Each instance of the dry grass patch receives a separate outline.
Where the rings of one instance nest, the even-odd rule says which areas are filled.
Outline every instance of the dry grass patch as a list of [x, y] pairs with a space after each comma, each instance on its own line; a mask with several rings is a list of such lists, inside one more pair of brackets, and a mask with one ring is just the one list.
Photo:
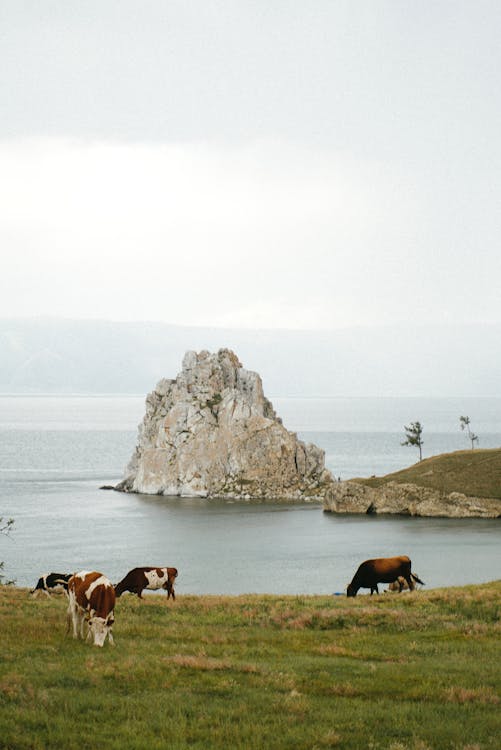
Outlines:
[[315, 652], [324, 655], [329, 655], [343, 657], [347, 657], [356, 659], [365, 658], [360, 652], [353, 651], [344, 647], [333, 644], [328, 644], [319, 647], [315, 649]]
[[18, 700], [28, 694], [28, 697], [33, 697], [33, 691], [28, 684], [27, 686], [22, 675], [15, 673], [9, 673], [4, 676], [0, 682], [0, 695], [7, 700]]
[[432, 746], [420, 739], [414, 739], [411, 745], [399, 742], [393, 743], [390, 744], [388, 750], [433, 750]]
[[405, 664], [408, 660], [402, 656], [387, 656], [379, 654], [367, 653], [351, 650], [335, 644], [328, 644], [317, 647], [313, 652], [323, 655], [348, 658], [359, 660]]
[[444, 698], [449, 702], [461, 704], [471, 703], [475, 703], [496, 705], [501, 702], [500, 697], [494, 692], [492, 688], [486, 687], [471, 689], [459, 687], [453, 687], [444, 691]]
[[298, 718], [304, 718], [310, 710], [310, 704], [308, 698], [301, 693], [297, 689], [293, 689], [278, 701], [276, 703], [277, 710], [284, 710]]
[[348, 697], [346, 698], [356, 697], [361, 695], [364, 693], [359, 689], [355, 688], [351, 683], [340, 683], [329, 686], [325, 692], [329, 695], [333, 695], [339, 697]]
[[245, 673], [259, 673], [258, 666], [251, 664], [237, 664], [226, 659], [220, 659], [206, 656], [205, 654], [193, 655], [189, 655], [175, 654], [175, 655], [164, 657], [163, 661], [180, 667], [203, 671], [233, 671]]
[[325, 735], [318, 739], [313, 747], [313, 750], [318, 750], [321, 748], [326, 748], [338, 747], [342, 741], [342, 736], [336, 731], [333, 730], [326, 733]]

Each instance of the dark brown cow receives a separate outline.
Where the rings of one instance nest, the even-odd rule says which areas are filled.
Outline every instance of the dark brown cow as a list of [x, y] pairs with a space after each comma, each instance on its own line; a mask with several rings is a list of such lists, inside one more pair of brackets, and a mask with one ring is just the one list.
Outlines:
[[107, 635], [112, 646], [113, 644], [112, 628], [114, 620], [115, 591], [113, 585], [103, 574], [93, 571], [81, 571], [70, 578], [68, 585], [69, 604], [68, 609], [68, 631], [72, 621], [74, 638], [84, 638], [84, 624], [86, 620], [89, 628], [87, 638], [92, 638], [94, 645], [102, 647]]
[[378, 583], [391, 583], [396, 580], [401, 576], [407, 583], [410, 590], [414, 590], [414, 579], [419, 583], [423, 583], [419, 578], [411, 573], [411, 559], [407, 556], [397, 556], [399, 557], [370, 559], [363, 562], [359, 567], [347, 588], [347, 597], [354, 597], [360, 588], [369, 588], [371, 595], [375, 592], [379, 594]]
[[137, 567], [128, 572], [126, 576], [115, 586], [115, 591], [118, 598], [126, 591], [137, 594], [141, 599], [143, 589], [156, 590], [163, 589], [167, 591], [167, 599], [171, 597], [175, 600], [175, 594], [174, 585], [178, 572], [176, 568], [170, 567]]

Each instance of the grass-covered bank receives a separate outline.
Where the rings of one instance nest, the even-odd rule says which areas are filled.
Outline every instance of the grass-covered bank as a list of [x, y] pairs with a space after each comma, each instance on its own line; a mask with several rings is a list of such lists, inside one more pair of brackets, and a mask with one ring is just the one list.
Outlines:
[[96, 648], [64, 636], [66, 599], [32, 599], [26, 590], [0, 586], [0, 748], [16, 748], [80, 750], [84, 747], [105, 749], [250, 748], [332, 748], [412, 750], [438, 749], [477, 750], [499, 748], [501, 725], [500, 613], [501, 607], [501, 580], [490, 584], [407, 594], [386, 594], [371, 598], [256, 596], [226, 597], [180, 596], [175, 603], [166, 603], [165, 596], [123, 597], [116, 604], [115, 647]]
[[485, 498], [496, 498], [501, 499], [501, 448], [487, 449], [464, 450], [430, 457], [400, 471], [380, 477], [361, 478], [353, 480], [375, 488], [380, 487], [389, 482], [404, 483], [410, 483], [447, 493], [459, 492], [469, 496]]

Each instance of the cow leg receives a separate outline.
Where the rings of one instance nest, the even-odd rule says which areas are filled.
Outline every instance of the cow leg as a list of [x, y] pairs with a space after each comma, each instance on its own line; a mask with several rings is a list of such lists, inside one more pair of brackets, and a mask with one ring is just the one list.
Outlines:
[[171, 585], [167, 584], [164, 587], [167, 593], [167, 599], [171, 598], [171, 596], [174, 601], [175, 599], [175, 593], [174, 589]]
[[404, 576], [404, 577], [409, 587], [409, 590], [412, 591], [415, 589], [415, 585], [411, 575], [410, 573]]
[[86, 618], [83, 613], [82, 613], [80, 617], [80, 637], [82, 640], [87, 639], [89, 633], [89, 629], [85, 634], [86, 625], [87, 627], [87, 622]]
[[67, 612], [67, 624], [66, 635], [69, 631], [71, 625], [73, 630], [73, 638], [77, 639], [78, 635], [77, 617], [78, 617], [76, 609], [74, 602], [70, 600]]
[[74, 608], [71, 614], [73, 629], [73, 638], [76, 639], [82, 637], [82, 623], [83, 619], [81, 614], [77, 611]]

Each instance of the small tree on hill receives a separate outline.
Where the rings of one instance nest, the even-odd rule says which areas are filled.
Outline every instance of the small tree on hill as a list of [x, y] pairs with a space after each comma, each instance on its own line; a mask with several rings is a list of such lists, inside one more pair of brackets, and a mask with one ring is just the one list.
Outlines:
[[419, 450], [419, 460], [422, 461], [422, 447], [423, 443], [422, 436], [423, 428], [420, 422], [416, 421], [417, 422], [413, 422], [408, 426], [404, 426], [406, 436], [406, 440], [400, 444], [406, 446], [417, 446]]
[[[0, 534], [9, 535], [10, 530], [14, 523], [14, 519], [9, 519], [7, 520], [0, 516]], [[4, 581], [4, 576], [2, 572], [4, 566], [4, 562], [0, 560], [0, 585], [4, 584], [8, 585], [14, 583], [14, 581]]]
[[470, 429], [470, 418], [467, 416], [461, 416], [459, 417], [461, 429], [463, 432], [466, 428], [468, 437], [471, 442], [472, 451], [474, 448], [474, 444], [477, 440], [478, 443], [478, 436], [473, 433]]

